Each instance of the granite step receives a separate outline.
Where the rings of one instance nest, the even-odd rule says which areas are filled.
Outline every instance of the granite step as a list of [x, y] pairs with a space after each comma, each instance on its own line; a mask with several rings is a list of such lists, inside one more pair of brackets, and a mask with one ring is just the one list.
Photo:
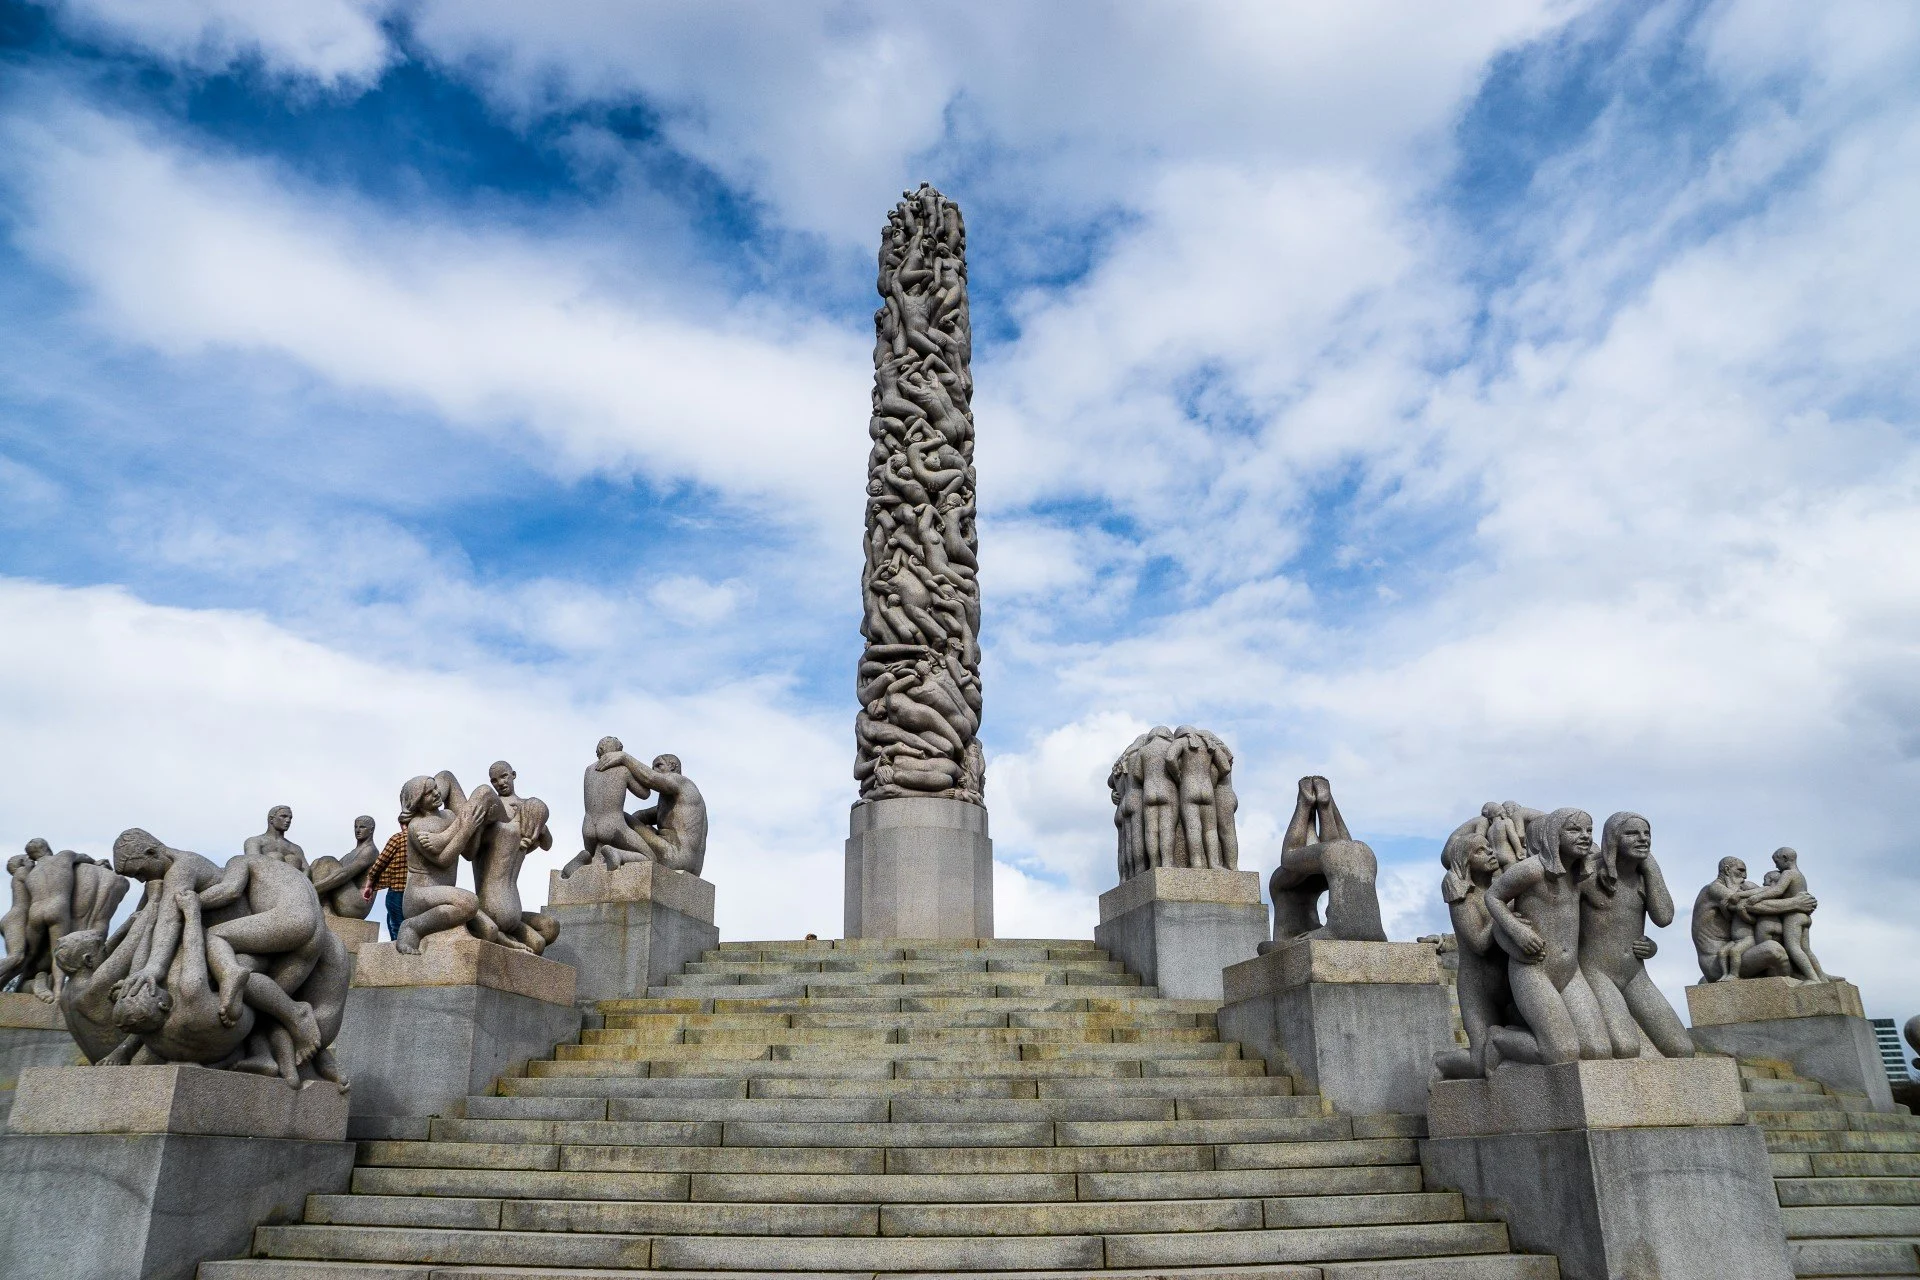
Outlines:
[[[1189, 1277], [1193, 1280], [1558, 1280], [1558, 1270], [1551, 1257], [1503, 1253], [1406, 1259], [1380, 1259], [1217, 1267], [1169, 1271], [1165, 1268], [1102, 1268], [1095, 1270], [940, 1271], [919, 1273], [927, 1280], [1166, 1280], [1170, 1277]], [[241, 1260], [202, 1264], [201, 1280], [588, 1280], [597, 1273], [536, 1268], [361, 1262], [318, 1262], [295, 1260]], [[765, 1280], [768, 1271], [654, 1269], [647, 1274], [655, 1280]], [[872, 1271], [808, 1272], [810, 1280], [891, 1280]]]
[[1920, 1236], [1920, 1205], [1876, 1204], [1872, 1205], [1832, 1205], [1784, 1207], [1782, 1211], [1789, 1238], [1800, 1239], [1827, 1237]]
[[1789, 1177], [1776, 1179], [1776, 1191], [1783, 1208], [1817, 1205], [1920, 1205], [1920, 1178], [1878, 1177]]
[[1789, 1256], [1795, 1275], [1799, 1277], [1886, 1276], [1920, 1275], [1920, 1241], [1909, 1239], [1867, 1239], [1863, 1240], [1824, 1239], [1788, 1242]]
[[775, 1121], [821, 1123], [905, 1121], [1105, 1121], [1262, 1119], [1322, 1115], [1326, 1105], [1317, 1097], [1272, 1097], [1193, 1099], [1116, 1096], [1089, 1098], [894, 1098], [880, 1097], [824, 1098], [650, 1098], [485, 1096], [466, 1099], [460, 1119], [535, 1121]]
[[1779, 1153], [1821, 1152], [1846, 1153], [1920, 1153], [1920, 1133], [1846, 1130], [1838, 1131], [1796, 1129], [1766, 1131], [1766, 1141], [1769, 1151]]

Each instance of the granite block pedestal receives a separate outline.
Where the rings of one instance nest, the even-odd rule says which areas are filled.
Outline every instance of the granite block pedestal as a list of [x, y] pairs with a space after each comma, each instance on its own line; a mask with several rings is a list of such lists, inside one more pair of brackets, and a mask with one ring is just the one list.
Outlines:
[[419, 955], [403, 955], [392, 943], [369, 945], [360, 950], [335, 1051], [351, 1083], [351, 1135], [356, 1138], [425, 1137], [427, 1117], [444, 1115], [468, 1096], [488, 1093], [497, 1077], [521, 1070], [527, 1061], [549, 1055], [556, 1044], [577, 1038], [583, 1018], [575, 1003], [575, 972], [570, 966], [450, 931], [430, 936]]
[[1260, 901], [1260, 878], [1257, 873], [1204, 868], [1157, 867], [1133, 876], [1100, 896], [1095, 942], [1170, 999], [1222, 999], [1222, 969], [1255, 955], [1268, 930], [1267, 908]]
[[84, 1065], [85, 1059], [68, 1030], [57, 1006], [43, 1001], [28, 993], [0, 993], [0, 1131], [5, 1128], [19, 1078], [28, 1068]]
[[112, 1280], [192, 1280], [200, 1261], [246, 1254], [257, 1224], [300, 1221], [308, 1194], [345, 1192], [350, 1181], [354, 1149], [346, 1137], [348, 1100], [334, 1084], [313, 1081], [295, 1090], [278, 1079], [192, 1066], [161, 1066], [33, 1068], [24, 1073], [11, 1119], [12, 1132], [0, 1139], [0, 1276]]
[[986, 808], [969, 802], [941, 797], [903, 797], [860, 802], [850, 810], [850, 834], [845, 844], [844, 936], [848, 938], [993, 938], [993, 863]]
[[1761, 977], [1694, 985], [1686, 989], [1693, 1040], [1700, 1047], [1731, 1055], [1773, 1059], [1787, 1063], [1796, 1074], [1846, 1092], [1865, 1094], [1874, 1110], [1891, 1113], [1895, 1102], [1871, 1024], [1865, 1017], [1858, 989], [1843, 979], [1814, 984], [1787, 977]]
[[714, 924], [714, 886], [699, 877], [650, 862], [636, 862], [611, 870], [598, 863], [581, 867], [564, 879], [558, 871], [550, 873], [548, 902], [543, 911], [561, 923], [559, 938], [545, 951], [545, 958], [572, 966], [576, 974], [575, 1001], [581, 1003], [639, 996], [718, 944], [718, 931]]
[[1312, 1083], [1338, 1112], [1350, 1114], [1425, 1112], [1434, 1055], [1454, 1047], [1451, 1008], [1431, 944], [1298, 939], [1281, 943], [1263, 955], [1229, 966], [1223, 974], [1224, 1004], [1217, 1017], [1221, 1038], [1240, 1041], [1268, 1062], [1270, 1072], [1285, 1071]]
[[1503, 1064], [1486, 1080], [1443, 1080], [1432, 1085], [1422, 1160], [1430, 1188], [1461, 1191], [1470, 1217], [1503, 1219], [1518, 1250], [1555, 1254], [1563, 1280], [1617, 1280], [1652, 1276], [1665, 1280], [1789, 1280], [1792, 1274], [1764, 1133], [1746, 1121], [1736, 1065], [1725, 1058], [1654, 1058], [1541, 1065]]
[[377, 943], [381, 932], [380, 923], [371, 919], [356, 919], [328, 914], [325, 918], [326, 925], [343, 943], [350, 954], [356, 954], [364, 946]]

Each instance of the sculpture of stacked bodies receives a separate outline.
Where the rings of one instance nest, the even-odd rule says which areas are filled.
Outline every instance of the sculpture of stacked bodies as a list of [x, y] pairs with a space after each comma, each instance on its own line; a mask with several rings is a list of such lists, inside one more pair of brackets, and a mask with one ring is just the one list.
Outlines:
[[[653, 860], [671, 869], [698, 875], [703, 871], [708, 832], [708, 812], [700, 789], [682, 773], [679, 757], [669, 754], [657, 755], [650, 768], [626, 752], [619, 738], [607, 736], [596, 745], [596, 760], [584, 773], [583, 850], [561, 870], [562, 878], [597, 858], [611, 870], [630, 862]], [[625, 812], [624, 801], [629, 792], [643, 801], [656, 792], [661, 796], [656, 804], [632, 813]]]
[[[552, 848], [548, 806], [536, 798], [517, 795], [514, 770], [503, 760], [489, 767], [490, 781], [466, 795], [451, 771], [410, 779], [401, 790], [401, 820], [407, 831], [408, 881], [403, 900], [404, 923], [394, 945], [401, 953], [416, 954], [426, 936], [463, 927], [484, 941], [538, 954], [558, 936], [558, 922], [546, 914], [524, 911], [517, 884], [520, 867], [532, 847]], [[457, 888], [458, 864], [463, 856], [473, 863], [476, 893]]]
[[123, 831], [114, 844], [115, 870], [148, 885], [140, 908], [109, 937], [97, 927], [70, 934], [56, 947], [55, 960], [68, 976], [59, 1002], [69, 1028], [88, 1059], [101, 1064], [190, 1063], [280, 1076], [293, 1086], [317, 1077], [344, 1083], [328, 1049], [341, 1026], [351, 962], [344, 946], [326, 926], [318, 895], [304, 873], [271, 853], [242, 854], [222, 867], [195, 853], [167, 846], [142, 829]]
[[1773, 853], [1776, 871], [1768, 873], [1760, 887], [1746, 880], [1747, 866], [1739, 858], [1722, 858], [1716, 879], [1702, 888], [1693, 907], [1692, 935], [1704, 982], [1778, 976], [1813, 982], [1830, 981], [1811, 949], [1808, 938], [1812, 912], [1818, 907], [1797, 864], [1797, 851], [1784, 846]]
[[[1459, 955], [1458, 995], [1470, 1048], [1437, 1055], [1434, 1066], [1444, 1078], [1482, 1077], [1504, 1059], [1544, 1064], [1641, 1055], [1643, 1035], [1665, 1057], [1691, 1057], [1694, 1049], [1685, 1027], [1643, 968], [1657, 948], [1643, 933], [1649, 917], [1662, 928], [1673, 919], [1673, 903], [1651, 849], [1650, 823], [1640, 815], [1622, 812], [1607, 819], [1599, 852], [1595, 853], [1591, 816], [1571, 807], [1545, 814], [1510, 803], [1489, 803], [1479, 816], [1454, 830], [1442, 854], [1448, 872], [1441, 885], [1454, 925]], [[1515, 857], [1514, 833], [1523, 834], [1522, 856]]]
[[[1371, 847], [1353, 839], [1323, 776], [1309, 776], [1299, 780], [1296, 807], [1283, 841], [1281, 862], [1270, 878], [1269, 890], [1274, 912], [1274, 945], [1296, 938], [1325, 938], [1349, 941], [1385, 941], [1376, 888], [1377, 861]], [[1322, 923], [1317, 903], [1322, 892], [1328, 895], [1326, 921]]]
[[376, 827], [375, 819], [368, 815], [361, 815], [354, 820], [355, 847], [342, 859], [324, 855], [314, 860], [308, 872], [327, 914], [337, 917], [365, 920], [372, 908], [372, 895], [366, 891], [366, 879], [380, 851], [373, 839]]
[[1107, 780], [1115, 807], [1119, 878], [1123, 881], [1152, 868], [1172, 866], [1238, 870], [1238, 848], [1235, 818], [1238, 802], [1232, 783], [1233, 754], [1213, 733], [1188, 726], [1171, 729], [1158, 725], [1135, 739], [1115, 762]]
[[973, 418], [964, 228], [959, 207], [924, 184], [892, 210], [880, 249], [873, 398], [863, 593], [865, 649], [857, 672], [856, 773], [862, 799], [936, 795], [983, 804], [984, 760], [976, 737], [981, 711]]
[[83, 931], [104, 931], [130, 885], [105, 864], [69, 850], [54, 852], [46, 840], [35, 838], [6, 864], [13, 894], [8, 912], [0, 921], [0, 937], [4, 937], [6, 956], [0, 960], [0, 990], [16, 987], [52, 1004], [58, 1000], [65, 976], [52, 959], [63, 937]]

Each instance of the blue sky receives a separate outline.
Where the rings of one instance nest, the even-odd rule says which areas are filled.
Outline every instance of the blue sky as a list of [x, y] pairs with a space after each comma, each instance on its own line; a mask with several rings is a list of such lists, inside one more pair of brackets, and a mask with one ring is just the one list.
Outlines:
[[[1882, 1014], [1912, 1012], [1914, 841], [1901, 815], [1916, 775], [1920, 314], [1920, 16], [1902, 3], [1209, 5], [644, 5], [355, 0], [77, 0], [0, 6], [0, 609], [0, 837], [100, 850], [128, 824], [222, 857], [287, 801], [310, 853], [343, 851], [356, 812], [390, 823], [400, 781], [444, 766], [474, 778], [501, 755], [553, 806], [566, 857], [590, 743], [611, 730], [641, 752], [677, 751], [713, 800], [721, 925], [731, 937], [835, 934], [850, 766], [860, 507], [877, 231], [902, 188], [932, 180], [967, 211], [975, 327], [989, 785], [1003, 934], [1087, 935], [1113, 871], [1104, 770], [1130, 736], [1154, 722], [1207, 724], [1238, 749], [1245, 864], [1270, 869], [1299, 774], [1321, 771], [1384, 859], [1383, 892], [1397, 936], [1439, 928], [1437, 842], [1486, 798], [1644, 812], [1685, 901], [1722, 856], [1798, 846], [1821, 904], [1815, 941]], [[1655, 966], [1674, 993], [1691, 969], [1683, 922]]]

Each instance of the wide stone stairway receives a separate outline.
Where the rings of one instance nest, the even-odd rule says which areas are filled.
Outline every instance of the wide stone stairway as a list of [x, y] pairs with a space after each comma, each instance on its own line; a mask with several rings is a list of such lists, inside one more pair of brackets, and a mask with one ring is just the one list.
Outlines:
[[1749, 1117], [1765, 1129], [1795, 1273], [1804, 1277], [1920, 1275], [1920, 1116], [1873, 1112], [1863, 1095], [1840, 1093], [1794, 1075], [1785, 1065], [1742, 1060], [1741, 1069]]
[[203, 1264], [202, 1280], [445, 1280], [468, 1277], [598, 1276], [626, 1271], [775, 1274], [1285, 1275], [1290, 1280], [1556, 1280], [1553, 1258], [1512, 1254], [1503, 1224], [1466, 1221], [1458, 1195], [1425, 1189], [1414, 1141], [1420, 1117], [1341, 1117], [1217, 1036], [1213, 1003], [1164, 999], [1087, 942], [1085, 941], [728, 943], [640, 998], [601, 1003], [605, 1024], [431, 1124], [425, 1140], [362, 1142], [350, 1194], [311, 1196], [303, 1224], [258, 1228], [253, 1259]]

